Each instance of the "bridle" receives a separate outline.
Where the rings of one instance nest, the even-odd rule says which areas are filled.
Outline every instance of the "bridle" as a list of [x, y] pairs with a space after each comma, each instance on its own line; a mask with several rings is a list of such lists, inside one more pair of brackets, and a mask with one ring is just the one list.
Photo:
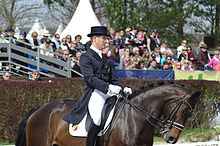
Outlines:
[[[192, 91], [190, 89], [187, 93], [180, 98], [168, 104], [170, 104], [176, 102], [178, 102], [174, 109], [169, 113], [168, 117], [164, 120], [162, 120], [148, 113], [141, 108], [136, 105], [129, 100], [128, 99], [128, 94], [125, 95], [127, 96], [118, 95], [124, 100], [120, 103], [119, 107], [120, 107], [115, 114], [115, 115], [112, 120], [110, 125], [106, 127], [107, 128], [102, 131], [102, 144], [100, 145], [104, 145], [104, 142], [108, 142], [110, 138], [111, 133], [115, 124], [116, 124], [117, 119], [121, 113], [123, 108], [125, 104], [129, 104], [140, 116], [143, 120], [149, 123], [162, 134], [167, 132], [173, 127], [174, 127], [182, 131], [184, 127], [183, 125], [173, 121], [175, 120], [178, 111], [183, 103], [186, 103], [190, 108], [190, 113], [193, 109], [192, 106], [188, 103], [186, 99], [190, 96], [188, 95], [192, 95]], [[107, 130], [109, 127], [109, 132], [106, 139], [104, 139], [104, 134]], [[155, 121], [153, 122], [151, 122], [149, 118], [147, 117], [149, 117]], [[159, 123], [163, 126], [158, 126], [155, 124]]]
[[[182, 131], [184, 127], [183, 125], [173, 121], [175, 120], [178, 111], [183, 103], [185, 103], [190, 107], [190, 111], [192, 111], [193, 110], [191, 105], [190, 105], [186, 99], [192, 94], [192, 91], [189, 91], [189, 92], [180, 98], [168, 104], [170, 104], [176, 102], [178, 102], [174, 109], [169, 113], [168, 117], [164, 120], [162, 120], [148, 113], [141, 108], [132, 103], [131, 101], [124, 97], [124, 98], [122, 97], [126, 102], [127, 103], [140, 115], [142, 116], [140, 117], [149, 123], [158, 130], [159, 130], [160, 133], [162, 133], [166, 132], [173, 127], [174, 127]], [[148, 116], [153, 119], [156, 123], [155, 125], [154, 123], [149, 120], [147, 116]], [[158, 127], [156, 124], [159, 123], [163, 126]]]

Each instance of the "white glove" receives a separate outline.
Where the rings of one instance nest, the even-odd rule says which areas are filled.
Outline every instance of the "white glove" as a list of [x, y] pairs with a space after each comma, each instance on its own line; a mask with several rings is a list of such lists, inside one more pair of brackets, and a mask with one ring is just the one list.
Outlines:
[[121, 87], [119, 86], [110, 84], [109, 87], [109, 92], [110, 90], [112, 94], [119, 94], [120, 90], [121, 92]]
[[132, 94], [132, 92], [131, 88], [125, 87], [123, 91], [125, 92], [123, 93], [130, 94], [128, 95]]

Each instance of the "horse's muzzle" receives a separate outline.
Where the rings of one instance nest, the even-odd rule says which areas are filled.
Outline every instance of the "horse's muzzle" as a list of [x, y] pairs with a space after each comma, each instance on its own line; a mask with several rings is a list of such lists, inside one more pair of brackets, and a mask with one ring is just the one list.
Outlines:
[[168, 132], [166, 133], [164, 133], [163, 136], [164, 141], [168, 142], [166, 143], [174, 144], [178, 141], [177, 140], [173, 135], [172, 137], [172, 133]]

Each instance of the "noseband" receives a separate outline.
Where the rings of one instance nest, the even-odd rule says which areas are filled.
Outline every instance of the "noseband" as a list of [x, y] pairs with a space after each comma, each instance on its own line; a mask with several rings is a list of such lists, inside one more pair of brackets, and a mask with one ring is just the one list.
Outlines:
[[[184, 126], [181, 124], [174, 122], [175, 119], [178, 111], [181, 106], [184, 102], [190, 107], [190, 111], [192, 111], [192, 107], [186, 100], [188, 96], [192, 94], [192, 91], [189, 91], [188, 93], [181, 97], [181, 98], [174, 101], [172, 103], [179, 101], [175, 107], [165, 120], [162, 120], [144, 111], [144, 110], [137, 106], [127, 99], [127, 97], [122, 97], [130, 106], [134, 108], [134, 110], [140, 114], [142, 119], [143, 119], [149, 123], [154, 127], [159, 130], [159, 132], [163, 134], [164, 133], [168, 131], [173, 127], [174, 127], [180, 130], [183, 130]], [[151, 117], [151, 118], [158, 123], [162, 124], [162, 127], [159, 127], [148, 119], [147, 116]]]

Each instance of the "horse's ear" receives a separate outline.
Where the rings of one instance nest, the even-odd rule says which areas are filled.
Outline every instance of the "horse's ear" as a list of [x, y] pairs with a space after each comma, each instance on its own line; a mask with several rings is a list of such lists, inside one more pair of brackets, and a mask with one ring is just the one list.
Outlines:
[[197, 91], [193, 93], [190, 99], [192, 99], [190, 100], [194, 102], [194, 103], [198, 101], [199, 101], [200, 97], [202, 97], [202, 96], [204, 92], [205, 91]]

